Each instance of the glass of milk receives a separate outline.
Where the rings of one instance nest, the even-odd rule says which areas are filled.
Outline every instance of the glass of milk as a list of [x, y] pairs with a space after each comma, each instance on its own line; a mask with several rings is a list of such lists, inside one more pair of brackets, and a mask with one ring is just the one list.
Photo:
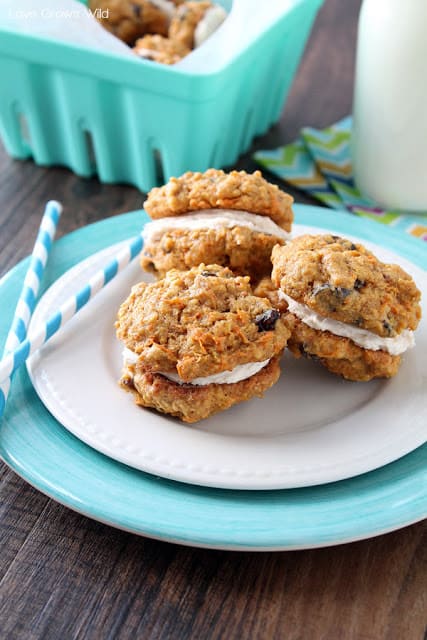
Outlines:
[[353, 167], [356, 184], [363, 193], [385, 208], [412, 211], [427, 211], [427, 0], [364, 0], [361, 10], [359, 25], [354, 103], [353, 154]]

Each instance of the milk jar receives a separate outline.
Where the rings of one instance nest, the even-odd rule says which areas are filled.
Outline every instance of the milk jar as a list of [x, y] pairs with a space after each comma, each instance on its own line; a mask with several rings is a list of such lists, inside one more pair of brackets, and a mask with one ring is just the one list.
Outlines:
[[360, 190], [385, 208], [395, 208], [411, 211], [427, 211], [427, 0], [364, 0], [360, 14], [356, 66], [355, 94], [354, 99], [353, 162], [355, 181]]

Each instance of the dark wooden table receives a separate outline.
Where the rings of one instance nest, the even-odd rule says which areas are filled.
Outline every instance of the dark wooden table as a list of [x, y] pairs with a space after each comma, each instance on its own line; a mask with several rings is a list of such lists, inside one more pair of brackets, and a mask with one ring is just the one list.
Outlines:
[[[427, 607], [427, 560], [426, 529], [422, 523], [370, 540], [318, 550], [272, 553], [223, 552], [188, 548], [138, 537], [87, 519], [46, 498], [2, 464], [0, 503], [0, 637], [6, 639], [39, 640], [97, 639], [193, 639], [374, 640], [421, 640], [424, 635]], [[100, 185], [96, 180], [81, 180], [65, 169], [44, 169], [27, 162], [13, 162], [0, 149], [0, 275], [6, 271], [31, 250], [45, 200], [56, 198], [65, 204], [60, 226], [60, 235], [94, 221], [142, 206], [143, 196], [132, 187]], [[292, 140], [303, 125], [325, 126], [351, 111], [356, 26], [360, 0], [327, 0], [320, 13], [280, 124], [255, 144], [262, 149]], [[237, 167], [252, 170], [256, 168], [248, 155], [240, 160]], [[299, 193], [294, 193], [297, 201], [310, 202]]]

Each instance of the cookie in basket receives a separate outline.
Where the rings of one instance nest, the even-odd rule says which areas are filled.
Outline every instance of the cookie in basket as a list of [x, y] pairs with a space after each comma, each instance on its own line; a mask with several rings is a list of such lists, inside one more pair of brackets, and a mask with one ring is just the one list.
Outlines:
[[[90, 0], [89, 7], [96, 15], [107, 15], [107, 17], [98, 19], [102, 26], [129, 45], [133, 45], [136, 39], [146, 34], [156, 34], [167, 36], [170, 25], [176, 9], [176, 5], [180, 4], [179, 0]], [[102, 12], [95, 12], [98, 8]]]
[[149, 60], [159, 63], [169, 65], [174, 64], [187, 55], [191, 51], [186, 46], [177, 41], [158, 35], [146, 35], [137, 40], [133, 49], [134, 53], [140, 57]]
[[217, 29], [227, 16], [226, 12], [221, 6], [208, 1], [203, 0], [199, 2], [191, 1], [183, 2], [177, 9], [171, 21], [168, 33], [170, 39], [179, 42], [187, 48], [192, 49], [199, 46]]
[[133, 287], [130, 295], [120, 308], [116, 325], [117, 335], [124, 345], [124, 365], [120, 384], [125, 389], [132, 392], [136, 403], [179, 418], [187, 423], [193, 423], [255, 396], [260, 396], [278, 380], [280, 374], [279, 359], [290, 334], [280, 313], [269, 304], [268, 300], [254, 296], [247, 277], [236, 277], [229, 269], [214, 265], [200, 265], [188, 271], [170, 270], [165, 278], [153, 283], [140, 283]]
[[272, 254], [272, 282], [279, 290], [279, 296], [286, 302], [288, 309], [284, 316], [291, 332], [288, 347], [296, 357], [305, 356], [317, 360], [329, 370], [349, 380], [364, 381], [380, 377], [392, 377], [397, 373], [401, 360], [401, 354], [414, 345], [414, 332], [421, 318], [420, 293], [410, 275], [397, 265], [383, 263], [361, 245], [335, 235], [304, 235], [293, 240], [284, 247], [274, 247]]
[[258, 170], [253, 175], [240, 170], [226, 173], [221, 170], [210, 169], [203, 173], [188, 172], [177, 178], [172, 178], [165, 186], [151, 190], [144, 206], [153, 221], [146, 224], [144, 230], [144, 248], [141, 260], [142, 268], [161, 277], [171, 268], [187, 269], [202, 263], [213, 263], [228, 267], [237, 274], [251, 276], [253, 282], [271, 273], [271, 252], [274, 245], [285, 243], [289, 236], [293, 218], [292, 197], [266, 181]]

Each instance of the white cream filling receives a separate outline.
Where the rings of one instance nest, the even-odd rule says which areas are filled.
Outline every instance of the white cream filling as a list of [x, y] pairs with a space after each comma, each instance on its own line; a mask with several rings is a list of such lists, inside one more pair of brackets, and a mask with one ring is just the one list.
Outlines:
[[139, 356], [128, 348], [124, 348], [122, 353], [123, 359], [123, 364], [125, 367], [131, 365], [135, 364], [138, 360]]
[[174, 3], [169, 0], [151, 0], [151, 3], [166, 14], [169, 19], [172, 19], [175, 13], [176, 8], [174, 4]]
[[[212, 384], [232, 384], [248, 378], [256, 374], [268, 364], [270, 359], [260, 362], [256, 362], [239, 365], [230, 371], [226, 371], [204, 377], [198, 377], [188, 382], [183, 381], [178, 374], [173, 373], [159, 372], [159, 374], [178, 384], [188, 384], [200, 386]], [[135, 364], [138, 360], [138, 355], [126, 348], [123, 351], [123, 358], [124, 366], [131, 364]]]
[[393, 338], [383, 338], [367, 330], [361, 329], [339, 321], [322, 316], [311, 309], [306, 305], [299, 303], [289, 296], [281, 291], [279, 291], [279, 297], [285, 300], [288, 304], [289, 311], [295, 315], [304, 323], [314, 329], [322, 331], [328, 331], [338, 336], [349, 338], [357, 345], [370, 350], [383, 350], [394, 356], [401, 354], [415, 345], [414, 335], [412, 331], [406, 329], [400, 334]]
[[206, 39], [210, 37], [222, 23], [227, 16], [227, 13], [223, 7], [218, 5], [214, 5], [206, 11], [203, 17], [197, 25], [194, 34], [194, 46], [199, 47]]
[[211, 229], [232, 228], [237, 226], [249, 228], [251, 231], [279, 237], [284, 240], [290, 239], [290, 234], [284, 230], [271, 219], [267, 216], [259, 215], [244, 211], [225, 209], [212, 209], [208, 210], [202, 210], [195, 213], [189, 213], [179, 216], [166, 217], [154, 220], [145, 224], [143, 231], [144, 244], [157, 240], [166, 232], [175, 229], [195, 230], [200, 229]]
[[[211, 384], [232, 384], [251, 377], [257, 373], [268, 364], [269, 360], [266, 360], [261, 362], [256, 362], [239, 365], [230, 371], [226, 371], [204, 377], [198, 377], [191, 380], [188, 384], [200, 386], [203, 386]], [[180, 384], [185, 384], [178, 374], [161, 372], [161, 375], [171, 380]]]

